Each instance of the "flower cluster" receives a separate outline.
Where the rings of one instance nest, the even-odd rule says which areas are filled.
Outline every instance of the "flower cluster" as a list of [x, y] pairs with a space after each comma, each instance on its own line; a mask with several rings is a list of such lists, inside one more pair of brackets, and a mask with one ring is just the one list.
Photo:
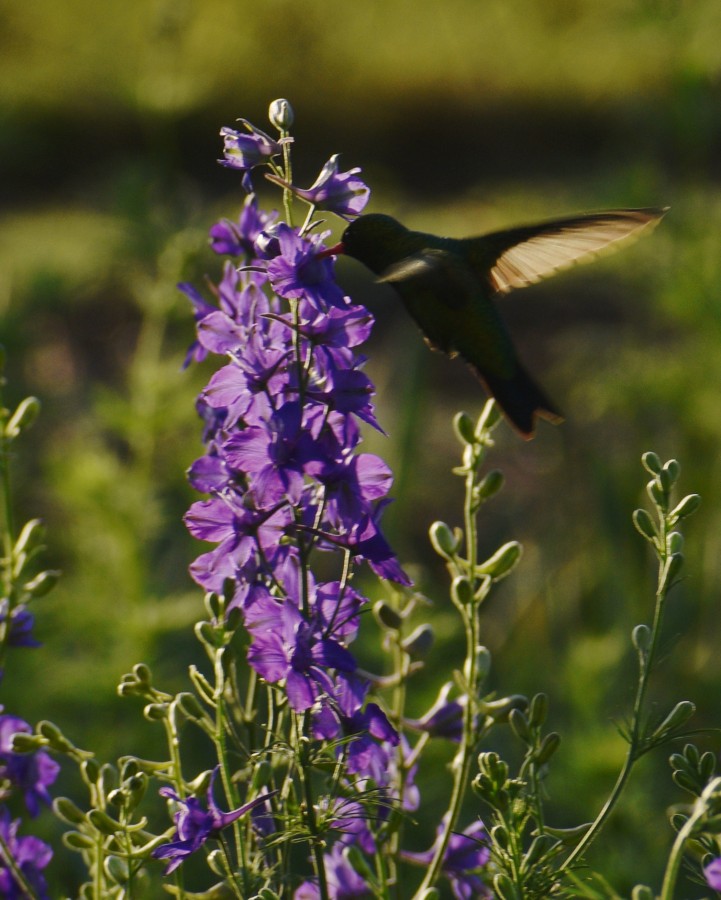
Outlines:
[[[361, 422], [380, 430], [373, 404], [374, 386], [366, 374], [358, 347], [368, 338], [373, 322], [370, 312], [354, 303], [339, 287], [314, 214], [320, 208], [346, 219], [360, 215], [370, 194], [356, 169], [340, 173], [337, 154], [329, 159], [312, 188], [299, 190], [290, 181], [288, 122], [293, 118], [285, 101], [275, 101], [270, 119], [281, 132], [277, 141], [242, 119], [243, 131], [224, 128], [225, 166], [241, 171], [248, 196], [237, 219], [219, 221], [210, 231], [212, 249], [227, 258], [211, 305], [189, 282], [179, 285], [194, 307], [198, 338], [188, 352], [188, 362], [215, 353], [226, 360], [201, 393], [197, 405], [205, 426], [205, 454], [188, 470], [191, 484], [209, 497], [193, 504], [184, 519], [192, 536], [216, 545], [191, 564], [192, 578], [208, 592], [225, 597], [225, 613], [241, 618], [248, 640], [247, 663], [271, 690], [278, 710], [287, 705], [296, 716], [295, 736], [313, 743], [341, 765], [333, 793], [317, 795], [304, 830], [327, 833], [322, 861], [314, 860], [314, 875], [297, 888], [295, 897], [365, 897], [373, 893], [366, 878], [353, 869], [351, 847], [371, 855], [387, 837], [388, 812], [394, 805], [410, 811], [418, 806], [413, 754], [378, 702], [370, 698], [370, 685], [351, 650], [366, 600], [353, 585], [358, 566], [366, 563], [377, 576], [405, 587], [411, 584], [379, 526], [392, 482], [392, 473], [381, 457], [361, 451]], [[171, 860], [170, 869], [252, 805], [220, 816], [211, 801], [181, 800], [175, 794], [177, 839], [153, 853]], [[258, 167], [268, 168], [267, 178], [283, 188], [286, 213], [295, 197], [311, 207], [302, 228], [258, 208], [251, 178]], [[252, 816], [255, 832], [269, 835], [279, 814], [268, 792]], [[464, 881], [454, 861], [453, 890]], [[312, 570], [321, 566], [326, 577], [321, 581]]]
[[60, 766], [43, 750], [19, 754], [13, 750], [13, 735], [18, 734], [30, 734], [33, 730], [28, 723], [15, 716], [4, 714], [0, 716], [0, 837], [8, 848], [14, 865], [8, 866], [4, 857], [0, 863], [0, 896], [10, 898], [21, 898], [27, 896], [21, 878], [34, 890], [35, 896], [39, 898], [47, 897], [45, 880], [41, 872], [48, 864], [52, 856], [52, 850], [44, 842], [34, 836], [17, 836], [21, 823], [20, 819], [13, 820], [5, 803], [16, 794], [22, 795], [27, 812], [34, 817], [40, 810], [40, 803], [50, 803], [48, 788], [56, 779]]

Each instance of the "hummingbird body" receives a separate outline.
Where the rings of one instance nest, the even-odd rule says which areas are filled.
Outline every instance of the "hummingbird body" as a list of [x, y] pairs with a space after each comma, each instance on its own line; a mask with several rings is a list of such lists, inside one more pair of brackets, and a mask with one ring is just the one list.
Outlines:
[[374, 214], [359, 217], [346, 228], [340, 244], [328, 252], [342, 252], [359, 260], [378, 276], [379, 281], [391, 284], [424, 334], [427, 344], [452, 356], [460, 355], [480, 378], [515, 428], [527, 439], [533, 436], [537, 415], [558, 424], [563, 417], [521, 364], [494, 302], [496, 297], [538, 280], [585, 257], [595, 256], [599, 251], [656, 223], [666, 210], [646, 209], [642, 210], [618, 210], [587, 216], [578, 216], [467, 239], [448, 238], [409, 230], [390, 216]]

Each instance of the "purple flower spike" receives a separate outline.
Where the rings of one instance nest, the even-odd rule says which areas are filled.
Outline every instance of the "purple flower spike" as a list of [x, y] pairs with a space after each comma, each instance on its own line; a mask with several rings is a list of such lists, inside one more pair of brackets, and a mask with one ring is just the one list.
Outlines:
[[168, 875], [181, 865], [185, 858], [197, 850], [209, 839], [217, 838], [221, 830], [256, 807], [266, 802], [272, 794], [264, 793], [235, 810], [224, 813], [216, 804], [213, 797], [213, 789], [218, 770], [218, 766], [212, 773], [205, 806], [195, 797], [181, 798], [170, 788], [161, 788], [159, 794], [175, 801], [181, 806], [174, 816], [177, 831], [175, 840], [154, 849], [152, 853], [153, 857], [170, 860], [163, 874]]

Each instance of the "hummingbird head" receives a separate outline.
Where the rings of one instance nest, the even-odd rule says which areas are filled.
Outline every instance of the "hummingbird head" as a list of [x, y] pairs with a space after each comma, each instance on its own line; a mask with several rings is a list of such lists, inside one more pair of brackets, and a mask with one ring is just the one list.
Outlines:
[[359, 217], [349, 224], [344, 232], [340, 243], [326, 251], [323, 255], [344, 254], [357, 259], [378, 275], [402, 255], [401, 249], [408, 231], [405, 227], [392, 217], [382, 214], [370, 214]]

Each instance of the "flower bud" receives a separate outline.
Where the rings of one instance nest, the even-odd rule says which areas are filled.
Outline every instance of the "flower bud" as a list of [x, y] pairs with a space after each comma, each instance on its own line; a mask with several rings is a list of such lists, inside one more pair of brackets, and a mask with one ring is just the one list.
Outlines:
[[111, 881], [119, 885], [124, 885], [129, 881], [130, 875], [129, 865], [126, 861], [115, 855], [108, 855], [105, 859], [103, 864], [106, 874]]
[[670, 479], [672, 484], [675, 483], [680, 475], [681, 468], [679, 462], [674, 459], [670, 459], [663, 465], [663, 471], [666, 471]]
[[222, 646], [222, 638], [218, 633], [215, 627], [207, 621], [195, 623], [194, 631], [197, 638], [203, 644], [212, 649], [216, 649]]
[[662, 509], [665, 509], [666, 498], [661, 485], [658, 479], [656, 477], [647, 483], [647, 491], [651, 500], [652, 500], [654, 504]]
[[516, 541], [512, 541], [505, 544], [500, 548], [488, 559], [476, 568], [476, 573], [480, 575], [488, 575], [494, 580], [499, 580], [506, 576], [515, 566], [519, 560], [522, 554], [522, 547], [520, 543]]
[[40, 573], [23, 586], [23, 590], [33, 597], [38, 598], [44, 596], [51, 591], [58, 581], [61, 573], [57, 570], [47, 570]]
[[635, 648], [639, 653], [646, 653], [650, 647], [651, 639], [651, 632], [648, 626], [644, 624], [640, 624], [635, 626], [632, 632], [632, 641]]
[[190, 692], [182, 692], [177, 695], [175, 702], [180, 708], [185, 716], [192, 720], [198, 720], [204, 718], [204, 711], [196, 696]]
[[168, 708], [167, 704], [161, 703], [152, 703], [146, 705], [143, 710], [143, 715], [150, 721], [160, 721], [168, 717]]
[[493, 399], [489, 399], [486, 403], [483, 409], [476, 425], [475, 434], [476, 440], [479, 440], [487, 433], [493, 430], [501, 418], [500, 409]]
[[649, 887], [645, 885], [636, 885], [632, 891], [631, 900], [655, 900], [655, 892]]
[[451, 595], [455, 604], [459, 606], [466, 606], [472, 603], [473, 599], [473, 591], [470, 582], [466, 576], [456, 576], [451, 585]]
[[690, 494], [683, 498], [670, 514], [673, 517], [677, 520], [682, 519], [692, 514], [699, 508], [701, 501], [700, 495], [696, 494]]
[[63, 836], [63, 842], [68, 848], [84, 852], [90, 849], [95, 849], [95, 839], [88, 835], [83, 834], [79, 832], [66, 832]]
[[662, 722], [653, 731], [651, 738], [659, 738], [679, 728], [689, 720], [695, 713], [696, 709], [695, 704], [688, 700], [684, 700], [677, 703]]
[[656, 528], [651, 517], [647, 511], [641, 508], [635, 510], [632, 516], [632, 520], [635, 527], [638, 532], [649, 541], [654, 541], [657, 536]]
[[45, 537], [45, 528], [41, 519], [36, 518], [30, 520], [24, 525], [16, 542], [14, 548], [14, 555], [17, 556], [32, 550], [41, 544]]
[[533, 727], [541, 727], [545, 722], [548, 712], [549, 703], [548, 696], [544, 693], [538, 693], [532, 698], [528, 716], [529, 724]]
[[484, 702], [481, 703], [479, 711], [481, 714], [489, 717], [495, 721], [500, 723], [507, 722], [510, 712], [514, 709], [519, 709], [525, 711], [528, 707], [528, 699], [524, 696], [519, 694], [515, 694], [497, 700]]
[[509, 715], [509, 723], [516, 736], [526, 744], [530, 744], [531, 740], [531, 735], [528, 720], [524, 712], [519, 709], [512, 709]]
[[494, 892], [493, 896], [498, 898], [498, 900], [517, 900], [518, 896], [512, 881], [506, 873], [497, 873], [493, 878], [493, 884]]
[[641, 461], [644, 467], [651, 475], [656, 475], [661, 471], [662, 467], [661, 461], [657, 454], [652, 451], [648, 451], [642, 455]]
[[535, 757], [535, 760], [538, 765], [543, 765], [547, 763], [559, 747], [561, 739], [560, 735], [556, 732], [551, 732], [545, 736]]
[[268, 113], [269, 119], [272, 125], [282, 132], [288, 132], [294, 123], [294, 112], [290, 103], [285, 99], [275, 99], [270, 105]]
[[479, 500], [488, 500], [500, 490], [504, 483], [504, 478], [503, 473], [499, 470], [495, 469], [488, 472], [481, 481], [477, 488], [477, 492]]
[[28, 397], [21, 401], [5, 427], [5, 436], [10, 439], [17, 437], [22, 431], [32, 425], [40, 412], [40, 401], [34, 397]]
[[680, 553], [683, 551], [684, 543], [683, 535], [677, 531], [673, 531], [667, 535], [667, 551], [672, 554], [676, 553]]
[[66, 739], [58, 727], [51, 722], [44, 720], [37, 724], [37, 731], [47, 742], [49, 747], [58, 752], [65, 753], [75, 749], [70, 741]]
[[470, 416], [466, 412], [462, 411], [456, 414], [453, 419], [453, 427], [456, 434], [460, 441], [465, 444], [471, 444], [475, 443], [474, 430], [473, 422]]
[[402, 625], [403, 620], [399, 613], [395, 610], [384, 600], [379, 600], [373, 606], [373, 615], [382, 628], [392, 631], [399, 631]]
[[508, 848], [509, 840], [508, 832], [505, 826], [500, 823], [491, 829], [490, 836], [494, 844], [504, 850]]
[[429, 530], [430, 539], [433, 547], [439, 555], [449, 560], [457, 553], [460, 542], [460, 537], [458, 532], [453, 532], [448, 525], [441, 521], [437, 521], [432, 524]]
[[66, 797], [58, 797], [53, 801], [52, 806], [55, 815], [67, 823], [73, 825], [79, 825], [86, 821], [84, 812], [71, 800]]
[[430, 650], [434, 642], [434, 635], [432, 627], [426, 623], [417, 628], [403, 641], [401, 645], [403, 649], [409, 656], [413, 660], [421, 660], [425, 658]]
[[13, 753], [32, 753], [48, 745], [48, 741], [37, 735], [30, 734], [23, 732], [13, 734], [11, 748]]
[[113, 835], [118, 831], [122, 830], [122, 826], [103, 811], [99, 809], [91, 809], [87, 815], [87, 819], [97, 831], [107, 835]]

